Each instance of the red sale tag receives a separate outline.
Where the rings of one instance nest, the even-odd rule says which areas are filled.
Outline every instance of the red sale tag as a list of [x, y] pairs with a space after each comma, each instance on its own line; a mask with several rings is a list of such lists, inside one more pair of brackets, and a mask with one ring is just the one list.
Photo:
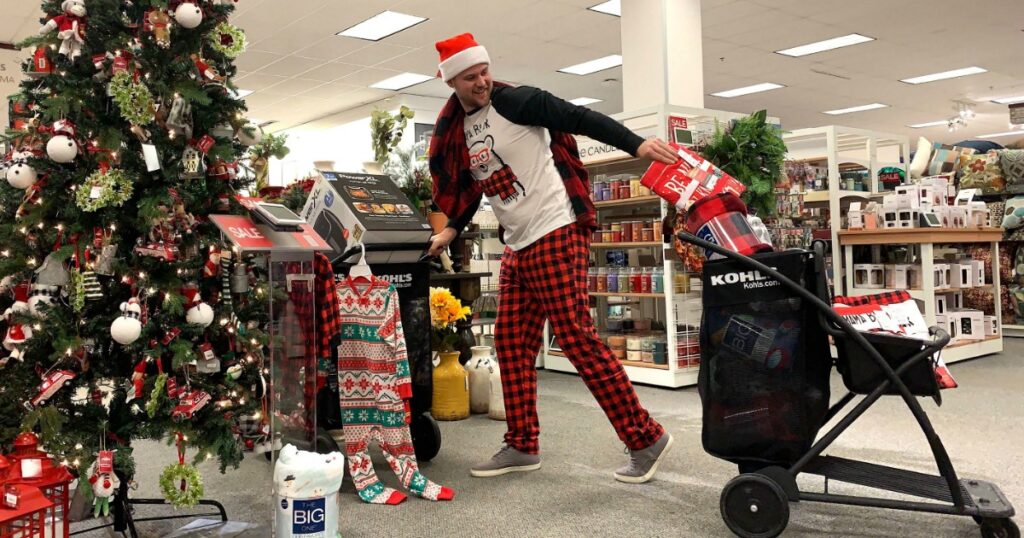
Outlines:
[[123, 56], [116, 56], [113, 61], [111, 70], [113, 74], [115, 74], [128, 71], [128, 67], [129, 63], [127, 58]]
[[209, 135], [205, 135], [199, 139], [196, 144], [196, 148], [203, 153], [208, 153], [215, 143], [215, 139]]
[[114, 455], [113, 451], [100, 451], [98, 454], [96, 471], [100, 474], [112, 474], [114, 471]]

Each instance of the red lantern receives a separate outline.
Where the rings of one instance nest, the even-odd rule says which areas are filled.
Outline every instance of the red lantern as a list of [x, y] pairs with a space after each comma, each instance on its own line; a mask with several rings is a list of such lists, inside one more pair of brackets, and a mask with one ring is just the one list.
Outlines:
[[7, 458], [0, 455], [0, 487], [5, 483], [11, 465]]
[[[67, 517], [69, 506], [69, 487], [73, 477], [64, 466], [59, 465], [44, 452], [38, 449], [38, 437], [29, 431], [16, 436], [13, 453], [9, 456], [14, 462], [7, 475], [7, 485], [30, 486], [38, 489], [46, 499], [50, 500], [50, 505], [45, 508], [43, 521], [47, 536], [56, 537], [64, 537], [69, 535], [69, 522]], [[5, 538], [1, 530], [0, 538]]]
[[52, 73], [54, 70], [53, 64], [47, 55], [47, 47], [38, 47], [33, 55], [32, 66], [32, 70], [29, 74], [36, 75], [42, 75]]
[[[11, 503], [0, 503], [0, 538], [42, 538], [46, 536], [67, 536], [67, 526], [64, 526], [64, 535], [46, 534], [46, 513], [54, 507], [54, 503], [47, 499], [38, 488], [24, 485], [8, 485], [3, 491], [4, 498]], [[16, 508], [10, 508], [8, 504], [15, 504]]]

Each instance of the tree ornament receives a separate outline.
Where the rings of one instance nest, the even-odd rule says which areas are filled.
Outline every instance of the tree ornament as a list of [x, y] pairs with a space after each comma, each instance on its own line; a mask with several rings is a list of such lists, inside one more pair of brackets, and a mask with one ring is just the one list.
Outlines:
[[81, 272], [82, 291], [84, 296], [84, 300], [91, 302], [97, 301], [104, 298], [102, 286], [98, 279], [96, 272], [88, 270], [82, 271]]
[[196, 372], [204, 374], [216, 374], [221, 372], [221, 362], [214, 350], [212, 344], [205, 342], [198, 346], [199, 354], [196, 365]]
[[200, 85], [221, 84], [225, 81], [225, 77], [221, 75], [218, 71], [205, 60], [197, 54], [192, 54], [190, 57], [194, 66], [194, 71], [193, 75]]
[[41, 36], [57, 29], [57, 37], [62, 40], [58, 53], [72, 60], [81, 55], [85, 37], [87, 9], [84, 0], [64, 0], [61, 4], [63, 13], [48, 20], [38, 31]]
[[241, 128], [237, 131], [237, 137], [240, 143], [244, 146], [254, 146], [258, 145], [262, 142], [264, 133], [260, 126], [252, 122], [248, 122]]
[[27, 149], [23, 149], [22, 151], [13, 153], [11, 163], [6, 172], [6, 178], [8, 182], [12, 187], [23, 190], [27, 189], [36, 183], [38, 179], [36, 171], [28, 162], [29, 159], [36, 156], [34, 151]]
[[204, 489], [200, 475], [197, 469], [193, 466], [185, 463], [184, 436], [178, 432], [177, 436], [178, 462], [165, 468], [159, 479], [160, 486], [165, 498], [176, 508], [188, 508], [196, 505], [204, 493]]
[[212, 49], [231, 59], [233, 59], [245, 51], [246, 45], [246, 37], [244, 32], [237, 27], [227, 22], [220, 22], [209, 35], [209, 44]]
[[40, 267], [35, 270], [35, 283], [53, 286], [64, 286], [68, 285], [70, 275], [68, 270], [55, 251], [46, 257]]
[[110, 513], [110, 500], [115, 497], [120, 485], [120, 480], [114, 471], [113, 461], [114, 455], [113, 451], [101, 450], [98, 454], [95, 462], [90, 467], [88, 480], [92, 487], [93, 495], [94, 517], [107, 517]]
[[152, 33], [155, 44], [162, 48], [169, 48], [171, 43], [171, 17], [164, 9], [153, 9], [146, 12], [144, 16], [143, 30]]
[[56, 370], [42, 375], [42, 382], [32, 399], [24, 404], [27, 409], [35, 409], [44, 404], [69, 382], [77, 376], [74, 372], [67, 370]]
[[46, 150], [49, 158], [58, 163], [70, 163], [78, 156], [78, 145], [73, 139], [65, 135], [58, 135], [51, 138], [46, 145]]
[[191, 324], [208, 327], [213, 323], [214, 317], [214, 312], [212, 308], [202, 300], [197, 286], [192, 285], [181, 288], [181, 293], [186, 297], [186, 321]]
[[222, 253], [221, 248], [216, 245], [211, 245], [208, 250], [207, 260], [204, 262], [203, 273], [203, 278], [214, 278], [219, 275], [220, 265], [220, 261]]
[[225, 122], [216, 125], [211, 129], [209, 134], [217, 138], [227, 139], [230, 140], [234, 136], [235, 128], [229, 123]]
[[206, 167], [204, 158], [201, 152], [193, 145], [187, 145], [182, 154], [181, 165], [182, 170], [180, 175], [181, 179], [200, 179], [206, 176]]
[[14, 286], [15, 302], [3, 313], [7, 323], [7, 328], [3, 343], [3, 347], [11, 352], [10, 357], [19, 360], [23, 360], [21, 346], [32, 337], [32, 329], [30, 325], [18, 322], [13, 318], [16, 316], [30, 314], [28, 304], [30, 285], [25, 283]]
[[134, 125], [145, 125], [151, 123], [155, 117], [155, 104], [149, 89], [143, 84], [139, 82], [126, 70], [121, 70], [114, 74], [109, 85], [109, 92], [124, 118]]
[[228, 163], [222, 159], [217, 159], [207, 170], [207, 178], [215, 180], [230, 181], [236, 179], [237, 167], [237, 163]]
[[112, 339], [122, 345], [129, 345], [136, 341], [141, 334], [142, 327], [141, 318], [142, 309], [137, 298], [133, 297], [126, 302], [121, 302], [120, 309], [122, 314], [117, 318], [113, 322], [110, 330]]
[[199, 6], [191, 2], [183, 2], [174, 10], [174, 18], [177, 23], [184, 28], [189, 29], [194, 29], [200, 25], [203, 19], [203, 11]]
[[187, 139], [192, 138], [192, 111], [191, 104], [185, 99], [179, 95], [174, 98], [169, 112], [165, 122], [166, 128], [176, 136], [181, 136]]
[[[61, 292], [61, 288], [56, 286], [34, 283], [30, 287], [29, 298], [27, 302], [29, 311], [32, 315], [39, 316], [44, 316], [47, 309], [52, 308], [55, 304]], [[46, 306], [41, 308], [42, 304]]]
[[82, 311], [85, 305], [85, 299], [86, 293], [84, 280], [81, 272], [77, 271], [73, 271], [71, 275], [70, 286], [69, 301], [73, 311], [77, 313]]
[[77, 204], [83, 211], [92, 212], [110, 206], [119, 207], [132, 197], [133, 189], [133, 182], [124, 172], [118, 169], [111, 169], [105, 163], [101, 163], [101, 168], [91, 174], [83, 185], [78, 187], [75, 195]]
[[25, 73], [36, 78], [51, 74], [53, 73], [54, 69], [53, 64], [48, 55], [49, 48], [45, 46], [39, 46], [33, 54], [32, 62], [30, 70]]

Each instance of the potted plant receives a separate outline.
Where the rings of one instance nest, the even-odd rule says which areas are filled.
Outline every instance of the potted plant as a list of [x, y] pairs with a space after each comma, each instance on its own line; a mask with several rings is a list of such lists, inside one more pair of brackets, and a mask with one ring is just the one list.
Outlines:
[[413, 150], [394, 149], [384, 167], [384, 173], [390, 176], [409, 199], [412, 205], [420, 209], [425, 215], [431, 204], [432, 192], [432, 179], [426, 164], [415, 160]]
[[751, 213], [764, 217], [773, 214], [776, 208], [775, 193], [775, 186], [781, 180], [784, 160], [787, 149], [778, 128], [766, 122], [766, 111], [762, 110], [732, 122], [729, 130], [722, 130], [718, 125], [712, 139], [699, 151], [703, 156], [724, 171], [748, 187], [741, 198], [746, 204]]
[[447, 289], [431, 287], [430, 291], [429, 304], [431, 324], [432, 349], [439, 354], [440, 364], [433, 370], [433, 396], [432, 415], [439, 420], [459, 420], [467, 418], [470, 413], [468, 383], [468, 373], [459, 361], [462, 342], [456, 331], [456, 322], [467, 319], [471, 311], [469, 307], [465, 307]]
[[269, 158], [283, 159], [290, 151], [286, 145], [287, 135], [267, 134], [260, 143], [251, 147], [249, 151], [250, 162], [255, 175], [255, 184], [257, 193], [269, 185], [268, 179], [269, 169]]
[[363, 163], [369, 173], [379, 173], [388, 161], [390, 153], [396, 149], [407, 126], [407, 122], [414, 117], [415, 112], [403, 105], [395, 115], [383, 109], [376, 109], [371, 113], [370, 126], [372, 147], [374, 151], [374, 162]]

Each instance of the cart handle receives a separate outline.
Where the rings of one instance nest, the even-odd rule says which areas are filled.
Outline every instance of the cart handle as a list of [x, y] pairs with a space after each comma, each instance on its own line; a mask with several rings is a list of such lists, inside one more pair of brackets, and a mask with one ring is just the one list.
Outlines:
[[[965, 503], [958, 479], [946, 451], [922, 407], [896, 372], [873, 346], [846, 320], [836, 312], [828, 303], [776, 270], [752, 258], [727, 249], [685, 232], [681, 232], [676, 235], [680, 240], [697, 246], [761, 272], [761, 274], [775, 279], [791, 291], [819, 310], [826, 319], [839, 327], [846, 336], [855, 342], [871, 357], [897, 390], [921, 427], [935, 457], [941, 473], [950, 489], [952, 500], [957, 507], [963, 507]], [[802, 468], [834, 440], [838, 433], [834, 430], [821, 440], [790, 469], [796, 471]], [[943, 344], [948, 343], [949, 335], [940, 329], [935, 330]]]
[[332, 262], [337, 264], [348, 263], [347, 260], [356, 254], [361, 254], [365, 248], [365, 252], [398, 251], [425, 251], [430, 248], [431, 243], [376, 243], [372, 244], [366, 244], [362, 246], [357, 245], [348, 249]]

